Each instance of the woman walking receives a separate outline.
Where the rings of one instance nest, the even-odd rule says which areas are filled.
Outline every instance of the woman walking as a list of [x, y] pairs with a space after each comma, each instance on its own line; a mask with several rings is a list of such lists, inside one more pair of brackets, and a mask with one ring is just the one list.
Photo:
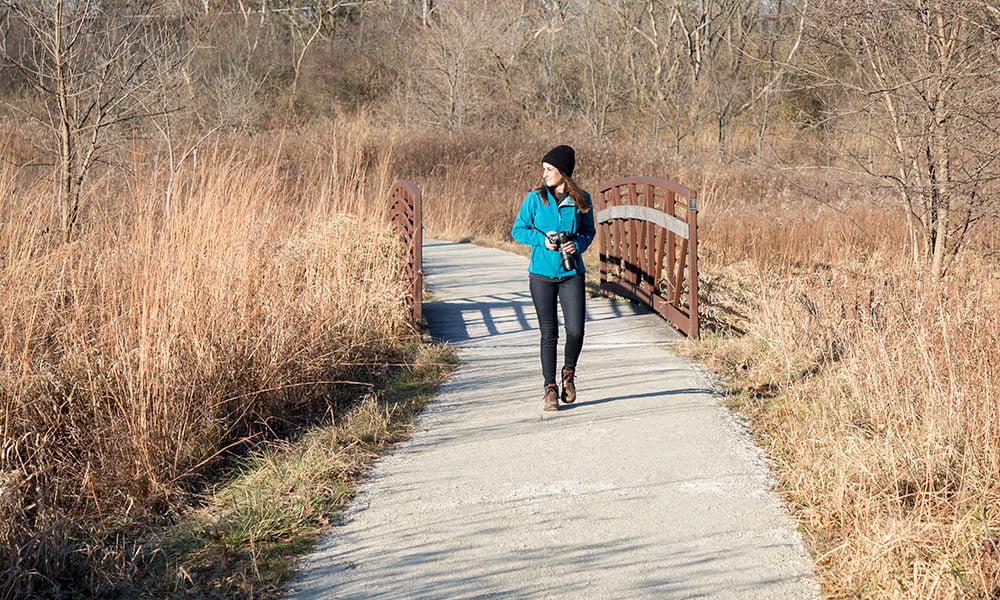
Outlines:
[[[581, 255], [590, 245], [596, 232], [590, 196], [572, 180], [575, 163], [575, 152], [569, 145], [558, 145], [542, 157], [543, 185], [527, 194], [522, 203], [511, 230], [514, 239], [531, 247], [529, 267], [529, 287], [539, 324], [541, 365], [544, 384], [543, 409], [547, 411], [559, 410], [559, 402], [572, 403], [576, 400], [575, 373], [584, 338], [585, 300], [585, 267]], [[564, 362], [561, 372], [561, 395], [556, 379], [557, 348], [559, 335], [557, 305], [561, 307], [565, 328]]]

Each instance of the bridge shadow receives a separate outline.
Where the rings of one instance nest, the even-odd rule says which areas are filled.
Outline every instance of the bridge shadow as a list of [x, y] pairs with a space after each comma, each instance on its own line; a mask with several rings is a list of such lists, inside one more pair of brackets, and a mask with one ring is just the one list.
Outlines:
[[[434, 341], [446, 342], [456, 345], [523, 345], [530, 341], [537, 344], [536, 336], [525, 335], [539, 330], [532, 300], [528, 291], [490, 294], [451, 299], [444, 301], [423, 302], [423, 312], [429, 334]], [[622, 318], [646, 316], [659, 317], [650, 309], [623, 299], [588, 298], [584, 322], [590, 325]], [[662, 322], [664, 328], [669, 328], [666, 322]], [[588, 333], [593, 329], [588, 325]]]

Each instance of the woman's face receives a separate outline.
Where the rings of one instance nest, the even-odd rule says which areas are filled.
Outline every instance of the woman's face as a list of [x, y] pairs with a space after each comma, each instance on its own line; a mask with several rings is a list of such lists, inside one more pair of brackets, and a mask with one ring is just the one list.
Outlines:
[[544, 162], [542, 163], [543, 171], [543, 178], [545, 185], [551, 188], [556, 188], [562, 185], [564, 181], [564, 178], [557, 168], [550, 164]]

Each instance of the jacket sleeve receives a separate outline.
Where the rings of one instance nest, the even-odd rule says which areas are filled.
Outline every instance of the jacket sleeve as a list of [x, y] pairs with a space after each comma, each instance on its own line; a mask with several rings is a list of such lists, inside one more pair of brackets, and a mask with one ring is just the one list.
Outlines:
[[533, 201], [532, 194], [529, 193], [524, 199], [512, 226], [511, 235], [515, 241], [531, 246], [544, 246], [545, 242], [545, 234], [534, 227], [534, 214], [537, 207], [537, 203]]
[[575, 242], [578, 252], [582, 254], [591, 244], [596, 234], [596, 231], [593, 207], [589, 193], [585, 197], [591, 209], [585, 213], [580, 213], [580, 221], [579, 226], [573, 241]]

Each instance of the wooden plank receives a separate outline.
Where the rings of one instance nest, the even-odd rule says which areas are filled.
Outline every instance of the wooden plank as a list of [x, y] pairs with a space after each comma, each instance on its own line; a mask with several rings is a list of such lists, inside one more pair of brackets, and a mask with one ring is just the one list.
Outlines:
[[650, 267], [650, 257], [648, 251], [648, 236], [650, 225], [643, 222], [637, 223], [636, 258], [640, 276], [637, 281], [640, 284], [648, 284]]
[[[628, 221], [628, 260], [629, 266], [628, 271], [628, 282], [634, 285], [638, 285], [641, 280], [640, 275], [641, 266], [638, 263], [638, 259], [637, 252], [639, 243], [636, 222]], [[635, 205], [637, 202], [637, 194], [636, 183], [631, 183], [627, 186], [628, 192], [628, 197], [627, 201], [628, 205]]]
[[697, 340], [700, 336], [699, 307], [698, 266], [698, 240], [697, 211], [693, 196], [688, 205], [687, 219], [689, 224], [688, 268], [689, 290], [689, 329], [688, 336]]
[[[658, 291], [657, 287], [658, 276], [655, 269], [657, 263], [655, 239], [658, 228], [647, 221], [644, 225], [644, 241], [646, 254], [644, 267], [646, 284], [655, 292]], [[647, 183], [645, 194], [645, 207], [655, 209], [655, 186]]]
[[638, 286], [641, 280], [640, 274], [641, 266], [639, 262], [638, 245], [639, 247], [638, 234], [639, 222], [631, 219], [628, 223], [629, 236], [628, 245], [628, 282]]
[[674, 283], [674, 287], [672, 295], [671, 302], [674, 306], [679, 306], [681, 292], [683, 285], [684, 271], [686, 252], [688, 241], [682, 240], [677, 262], [675, 266]]
[[669, 234], [663, 228], [657, 228], [655, 236], [655, 245], [656, 261], [654, 266], [655, 272], [654, 289], [659, 290], [663, 280], [663, 263], [665, 256], [664, 252], [665, 246], [665, 239]]

